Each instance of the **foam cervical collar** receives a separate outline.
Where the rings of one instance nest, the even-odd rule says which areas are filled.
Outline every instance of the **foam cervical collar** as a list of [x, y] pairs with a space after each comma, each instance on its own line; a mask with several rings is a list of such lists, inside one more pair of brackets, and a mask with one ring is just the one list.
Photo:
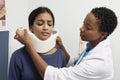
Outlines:
[[[28, 33], [31, 40], [33, 46], [38, 53], [45, 53], [49, 51], [53, 48], [55, 47], [56, 43], [56, 39], [58, 35], [58, 33], [52, 34], [51, 35], [47, 40], [41, 40], [36, 37], [32, 32], [28, 30]], [[24, 29], [19, 29], [19, 33], [22, 34], [23, 34]]]

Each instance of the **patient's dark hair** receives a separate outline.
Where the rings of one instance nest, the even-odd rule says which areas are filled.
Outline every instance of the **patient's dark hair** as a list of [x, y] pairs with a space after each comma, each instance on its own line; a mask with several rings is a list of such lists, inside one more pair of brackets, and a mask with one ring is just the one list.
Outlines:
[[35, 19], [39, 14], [44, 13], [46, 12], [50, 14], [53, 20], [53, 27], [55, 22], [54, 16], [52, 12], [49, 8], [45, 7], [39, 7], [35, 9], [30, 13], [30, 14], [28, 18], [29, 26], [29, 28], [32, 24], [33, 25]]

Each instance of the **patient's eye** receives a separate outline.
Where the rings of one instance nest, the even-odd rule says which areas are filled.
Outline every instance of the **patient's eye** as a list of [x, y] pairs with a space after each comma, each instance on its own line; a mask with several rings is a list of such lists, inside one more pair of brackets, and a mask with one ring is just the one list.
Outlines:
[[49, 21], [47, 22], [48, 26], [53, 26], [53, 22], [51, 21]]
[[45, 22], [41, 20], [35, 23], [39, 26], [42, 26], [44, 23]]

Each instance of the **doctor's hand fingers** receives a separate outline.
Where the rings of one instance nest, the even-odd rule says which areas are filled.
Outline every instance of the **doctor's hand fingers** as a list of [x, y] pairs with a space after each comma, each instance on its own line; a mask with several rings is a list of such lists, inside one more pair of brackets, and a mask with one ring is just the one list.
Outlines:
[[18, 40], [21, 44], [25, 44], [22, 38], [20, 37], [23, 37], [16, 34], [14, 37], [14, 39]]
[[14, 39], [18, 39], [19, 35], [18, 33], [18, 29], [17, 29], [15, 34]]
[[31, 40], [28, 32], [27, 29], [24, 29], [24, 35], [22, 39], [23, 39], [25, 45], [31, 44]]
[[59, 35], [56, 40], [56, 46], [60, 48], [63, 46], [62, 40]]
[[25, 33], [23, 34], [22, 32], [22, 35], [19, 29], [17, 29], [16, 31], [16, 35], [15, 33], [14, 39], [18, 40], [20, 43], [25, 44], [26, 43], [26, 39], [24, 35], [25, 35]]
[[62, 38], [61, 40], [60, 36], [57, 36], [56, 42], [59, 44], [63, 43], [62, 42]]
[[19, 29], [18, 30], [17, 28], [16, 33], [14, 37], [15, 39], [19, 39], [19, 36], [23, 36], [22, 35]]
[[27, 29], [24, 29], [24, 36], [28, 37], [29, 36], [28, 33]]

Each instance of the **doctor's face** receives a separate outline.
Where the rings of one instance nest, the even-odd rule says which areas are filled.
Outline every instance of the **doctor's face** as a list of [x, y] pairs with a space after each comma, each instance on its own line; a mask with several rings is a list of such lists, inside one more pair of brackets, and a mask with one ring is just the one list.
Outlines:
[[48, 39], [50, 36], [53, 30], [53, 21], [52, 17], [49, 13], [45, 12], [46, 13], [41, 13], [36, 17], [32, 26], [30, 29], [39, 39], [44, 40]]
[[103, 37], [102, 32], [99, 31], [99, 22], [96, 17], [95, 17], [93, 13], [88, 13], [84, 21], [83, 25], [80, 29], [80, 35], [82, 40], [87, 41], [94, 43], [98, 43], [102, 40], [100, 39], [104, 39], [101, 37]]

